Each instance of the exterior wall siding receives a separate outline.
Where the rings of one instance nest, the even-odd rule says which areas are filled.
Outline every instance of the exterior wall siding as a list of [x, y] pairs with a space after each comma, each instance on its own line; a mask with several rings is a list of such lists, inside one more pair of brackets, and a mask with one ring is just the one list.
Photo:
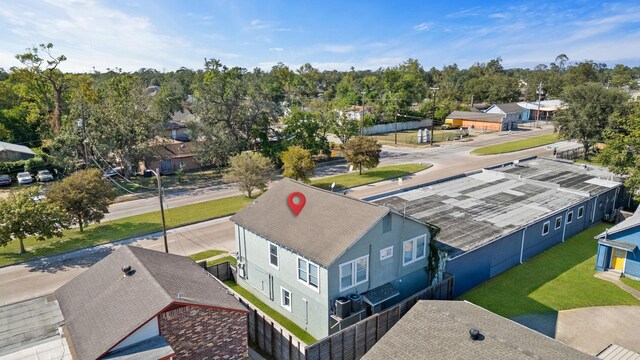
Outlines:
[[[608, 237], [609, 240], [615, 240], [634, 244], [638, 247], [632, 252], [627, 251], [625, 263], [624, 273], [636, 277], [640, 277], [640, 227], [635, 227], [619, 233], [613, 234]], [[612, 249], [609, 246], [599, 245], [598, 255], [603, 252], [603, 264], [600, 263], [600, 258], [597, 258], [597, 270], [605, 270], [611, 267], [610, 266]]]
[[502, 123], [500, 122], [479, 121], [475, 120], [463, 120], [463, 127], [473, 128], [476, 131], [502, 131]]
[[160, 333], [175, 351], [177, 358], [198, 359], [248, 359], [247, 326], [247, 314], [243, 312], [229, 311], [191, 306], [185, 306], [177, 309], [167, 311], [159, 315], [158, 319], [159, 323]]
[[[447, 272], [456, 276], [456, 282], [454, 296], [458, 296], [487, 280], [520, 263], [521, 250], [522, 248], [522, 261], [529, 259], [545, 250], [558, 244], [602, 220], [605, 214], [611, 213], [614, 206], [614, 199], [616, 195], [616, 189], [612, 189], [602, 195], [591, 197], [580, 203], [546, 217], [516, 232], [496, 240], [490, 243], [456, 258], [448, 260], [446, 268]], [[549, 234], [542, 235], [543, 225], [549, 221]], [[557, 217], [561, 217], [561, 225], [559, 229], [555, 229], [555, 221]], [[571, 212], [573, 213], [571, 223], [567, 223], [567, 215]], [[599, 256], [606, 256], [608, 251], [599, 249]], [[578, 212], [581, 207], [585, 208], [582, 216], [578, 218]], [[614, 207], [619, 207], [621, 202], [617, 199]], [[524, 244], [522, 241], [524, 231]]]
[[[284, 315], [313, 336], [320, 339], [328, 334], [329, 323], [328, 319], [329, 311], [327, 291], [328, 281], [326, 269], [319, 266], [319, 291], [298, 280], [297, 271], [298, 254], [278, 245], [278, 269], [269, 264], [269, 241], [248, 230], [236, 225], [236, 238], [238, 242], [239, 255], [245, 265], [245, 277], [237, 276], [237, 282], [246, 289], [250, 291], [275, 310]], [[291, 292], [291, 311], [281, 306], [282, 302], [281, 287]]]

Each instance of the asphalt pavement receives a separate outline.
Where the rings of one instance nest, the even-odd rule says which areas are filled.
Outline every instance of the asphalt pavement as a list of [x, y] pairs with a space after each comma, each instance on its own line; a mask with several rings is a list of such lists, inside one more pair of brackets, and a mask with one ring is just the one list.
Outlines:
[[[164, 250], [161, 232], [151, 235], [31, 261], [21, 264], [0, 268], [0, 306], [51, 293], [56, 289], [110, 253], [117, 246], [124, 244], [131, 244], [157, 250]], [[437, 147], [415, 148], [383, 147], [383, 156], [381, 166], [405, 163], [415, 163], [420, 162], [434, 164], [431, 168], [405, 178], [402, 183], [403, 187], [430, 181], [513, 160], [535, 155], [548, 156], [551, 152], [543, 147], [500, 155], [476, 156], [468, 154], [472, 149], [492, 144], [550, 133], [551, 128], [526, 131], [520, 131], [502, 135], [492, 134], [485, 135], [468, 142], [456, 142]], [[169, 252], [187, 255], [210, 249], [221, 249], [235, 252], [234, 233], [233, 226], [227, 217], [174, 229], [169, 231]], [[180, 193], [167, 196], [170, 208], [239, 194], [237, 190], [227, 185], [222, 186]], [[113, 205], [110, 219], [157, 210], [157, 199], [152, 198], [127, 202]], [[351, 189], [348, 195], [360, 198], [400, 188], [396, 179]], [[335, 165], [327, 168], [320, 167], [316, 174], [321, 175], [338, 171], [348, 172], [346, 165]]]

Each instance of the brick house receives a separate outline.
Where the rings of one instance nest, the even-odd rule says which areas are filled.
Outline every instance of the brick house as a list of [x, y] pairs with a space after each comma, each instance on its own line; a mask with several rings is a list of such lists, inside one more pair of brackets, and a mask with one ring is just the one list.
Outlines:
[[219, 282], [203, 269], [186, 257], [130, 246], [123, 246], [54, 292], [64, 316], [63, 330], [73, 359], [168, 359], [177, 358], [200, 359], [246, 359], [248, 355], [247, 334], [247, 309], [232, 296], [228, 295]]
[[139, 164], [139, 170], [142, 172], [147, 169], [155, 170], [160, 169], [160, 174], [172, 174], [182, 168], [186, 171], [200, 168], [200, 163], [196, 160], [196, 156], [192, 142], [183, 142], [166, 138], [156, 137], [150, 144], [150, 148], [153, 155], [149, 158]]

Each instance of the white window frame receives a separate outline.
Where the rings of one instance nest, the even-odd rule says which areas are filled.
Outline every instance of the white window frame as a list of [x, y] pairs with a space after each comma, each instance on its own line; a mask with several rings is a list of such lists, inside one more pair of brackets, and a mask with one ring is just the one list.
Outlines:
[[562, 216], [560, 216], [555, 219], [554, 229], [557, 230], [561, 228], [562, 224]]
[[[268, 261], [271, 266], [277, 269], [279, 269], [279, 247], [277, 244], [270, 242], [268, 242]], [[276, 256], [276, 263], [278, 264], [274, 265], [272, 262], [272, 256], [271, 252], [272, 246], [275, 247], [276, 251], [275, 258]]]
[[[290, 291], [286, 289], [281, 286], [280, 289], [281, 289], [280, 298], [281, 299], [280, 303], [281, 307], [282, 307], [291, 312], [292, 296]], [[289, 294], [288, 295], [289, 305], [285, 305], [284, 301], [286, 297], [285, 296], [284, 294], [285, 292]]]
[[569, 211], [566, 216], [566, 224], [571, 224], [573, 220], [573, 211]]
[[[405, 241], [403, 242], [402, 247], [402, 256], [403, 266], [406, 266], [416, 262], [425, 258], [426, 256], [426, 250], [428, 245], [426, 239], [426, 234], [424, 234]], [[413, 245], [413, 252], [411, 261], [406, 262], [404, 257], [405, 249], [405, 244], [412, 241]], [[417, 251], [417, 245], [418, 239], [422, 238], [424, 241], [423, 254], [420, 256], [418, 256]]]
[[579, 219], [583, 217], [584, 215], [584, 206], [582, 206], [578, 208], [578, 214], [577, 218]]
[[[339, 265], [339, 275], [340, 291], [344, 291], [364, 283], [368, 282], [369, 266], [369, 255], [363, 256]], [[365, 279], [357, 283], [357, 262], [365, 258], [367, 262], [365, 274]], [[342, 286], [343, 270], [343, 266], [348, 266], [346, 265], [350, 265], [351, 269], [351, 285], [344, 287]]]
[[[550, 231], [550, 221], [547, 221], [543, 223], [542, 230], [542, 236], [543, 236], [547, 235]], [[545, 226], [547, 229], [546, 233], [545, 231]]]
[[[315, 291], [319, 293], [320, 289], [320, 266], [312, 262], [305, 258], [298, 256], [296, 262], [296, 277], [299, 282], [307, 286]], [[310, 277], [310, 269], [313, 264], [317, 269], [317, 287], [310, 283], [309, 279]], [[306, 263], [306, 267], [304, 270], [306, 274], [305, 280], [300, 278], [300, 262], [301, 260]]]
[[380, 259], [381, 261], [393, 257], [393, 246], [389, 246], [380, 250]]

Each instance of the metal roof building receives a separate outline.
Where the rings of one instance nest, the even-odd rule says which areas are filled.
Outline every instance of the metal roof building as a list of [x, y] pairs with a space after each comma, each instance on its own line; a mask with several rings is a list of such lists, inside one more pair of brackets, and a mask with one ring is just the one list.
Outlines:
[[4, 162], [24, 160], [32, 158], [36, 155], [32, 150], [25, 146], [4, 142], [0, 142], [0, 162]]
[[611, 214], [622, 204], [619, 200], [621, 183], [615, 180], [609, 172], [564, 161], [535, 158], [498, 168], [481, 170], [452, 179], [378, 197], [374, 202], [391, 207], [407, 215], [440, 227], [441, 231], [437, 238], [440, 248], [448, 254], [447, 272], [456, 275], [456, 295], [461, 293], [581, 231]]

